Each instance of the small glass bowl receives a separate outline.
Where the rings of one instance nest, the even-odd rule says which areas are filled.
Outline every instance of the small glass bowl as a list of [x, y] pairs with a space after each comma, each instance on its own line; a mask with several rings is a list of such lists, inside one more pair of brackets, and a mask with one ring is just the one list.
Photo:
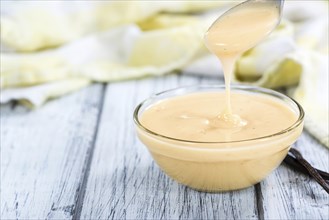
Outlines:
[[225, 142], [202, 142], [183, 140], [168, 137], [154, 132], [143, 126], [140, 120], [141, 115], [150, 106], [162, 100], [177, 96], [200, 92], [224, 92], [226, 86], [222, 85], [201, 85], [196, 86], [183, 87], [162, 92], [154, 95], [137, 106], [134, 113], [134, 119], [136, 126], [137, 135], [147, 148], [160, 168], [169, 176], [180, 183], [200, 191], [215, 192], [234, 190], [245, 188], [253, 185], [261, 181], [271, 172], [280, 165], [287, 154], [291, 146], [297, 139], [300, 135], [303, 129], [304, 112], [301, 106], [294, 100], [278, 92], [271, 90], [252, 86], [232, 85], [231, 90], [235, 92], [241, 92], [253, 94], [263, 94], [280, 100], [295, 112], [297, 119], [293, 124], [282, 131], [262, 137], [244, 140]]

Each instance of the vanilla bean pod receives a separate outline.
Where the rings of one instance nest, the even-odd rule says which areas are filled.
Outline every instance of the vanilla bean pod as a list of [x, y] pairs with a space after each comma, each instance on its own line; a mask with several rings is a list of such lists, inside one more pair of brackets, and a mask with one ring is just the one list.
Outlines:
[[[322, 186], [325, 191], [329, 194], [329, 184], [325, 179], [329, 174], [322, 171], [321, 170], [322, 176], [318, 171], [318, 170], [311, 166], [310, 163], [305, 160], [299, 151], [294, 148], [291, 148], [289, 152], [293, 155], [298, 162], [304, 169], [300, 168], [300, 166], [299, 166], [295, 164], [295, 167], [299, 170], [304, 170], [302, 171], [303, 173], [306, 169], [307, 171], [307, 173], [311, 176]], [[290, 158], [285, 161], [289, 161], [288, 163], [290, 166], [289, 162], [291, 162]], [[298, 168], [296, 167], [298, 166]]]
[[[285, 156], [284, 162], [291, 167], [304, 174], [307, 175], [311, 176], [307, 169], [302, 165], [300, 164], [296, 158], [289, 153], [286, 157]], [[316, 170], [322, 177], [324, 179], [328, 182], [329, 182], [329, 173], [327, 173], [321, 170], [315, 168]]]

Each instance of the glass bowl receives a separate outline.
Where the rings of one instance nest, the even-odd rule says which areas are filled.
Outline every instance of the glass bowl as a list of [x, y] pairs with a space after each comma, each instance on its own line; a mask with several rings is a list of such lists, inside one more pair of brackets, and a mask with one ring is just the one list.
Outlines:
[[288, 127], [280, 132], [257, 138], [236, 141], [222, 142], [202, 142], [176, 139], [159, 134], [143, 126], [140, 121], [140, 117], [147, 108], [160, 101], [174, 97], [189, 94], [203, 92], [224, 92], [226, 86], [222, 85], [200, 85], [196, 86], [183, 87], [162, 92], [154, 95], [137, 106], [134, 113], [134, 120], [136, 127], [137, 134], [142, 143], [147, 147], [153, 158], [162, 170], [169, 176], [180, 183], [200, 191], [214, 192], [234, 190], [245, 188], [253, 185], [261, 181], [275, 169], [279, 166], [287, 154], [291, 146], [297, 139], [300, 135], [303, 129], [304, 112], [301, 106], [294, 100], [278, 92], [272, 90], [252, 86], [232, 85], [230, 91], [237, 92], [241, 92], [253, 94], [262, 94], [280, 100], [296, 114], [297, 120]]

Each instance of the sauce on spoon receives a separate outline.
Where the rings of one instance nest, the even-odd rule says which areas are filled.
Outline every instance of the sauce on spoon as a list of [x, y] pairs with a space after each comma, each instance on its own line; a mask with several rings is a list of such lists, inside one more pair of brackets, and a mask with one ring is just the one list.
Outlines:
[[279, 23], [281, 11], [277, 1], [269, 0], [250, 0], [238, 5], [225, 13], [214, 22], [206, 33], [205, 36], [205, 41], [207, 48], [219, 58], [222, 63], [225, 80], [226, 94], [226, 105], [225, 110], [218, 115], [217, 119], [216, 119], [211, 122], [215, 125], [225, 124], [229, 127], [241, 127], [246, 125], [247, 121], [240, 118], [240, 116], [232, 112], [231, 102], [230, 87], [231, 76], [234, 69], [234, 64], [236, 60], [241, 54], [254, 46], [269, 34], [277, 25]]

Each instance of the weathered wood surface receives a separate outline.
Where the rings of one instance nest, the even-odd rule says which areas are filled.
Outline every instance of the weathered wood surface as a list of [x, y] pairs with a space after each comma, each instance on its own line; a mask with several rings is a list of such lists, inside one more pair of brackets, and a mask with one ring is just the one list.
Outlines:
[[92, 147], [100, 106], [102, 89], [100, 85], [95, 85], [76, 93], [51, 102], [42, 108], [34, 111], [30, 111], [20, 105], [13, 108], [9, 105], [1, 107], [1, 219], [43, 219], [47, 218], [60, 219], [71, 219], [75, 209], [75, 205], [85, 171], [85, 164]]
[[[95, 85], [79, 92], [50, 102], [40, 109], [30, 112], [20, 106], [11, 111], [10, 106], [1, 107], [1, 219], [25, 219], [38, 218], [71, 219], [217, 219], [329, 219], [329, 196], [313, 180], [282, 165], [262, 183], [244, 190], [217, 194], [197, 192], [178, 184], [163, 174], [154, 162], [146, 149], [138, 140], [135, 134], [132, 113], [137, 104], [154, 93], [179, 86], [222, 82], [222, 79], [201, 78], [181, 75], [169, 75], [169, 76], [108, 84], [103, 91], [103, 85]], [[296, 144], [306, 158], [319, 168], [328, 171], [329, 161], [329, 152], [305, 132]]]
[[[329, 219], [329, 195], [313, 180], [307, 176], [298, 173], [290, 169], [285, 165], [281, 165], [276, 171], [261, 183], [260, 193], [263, 197], [260, 202], [264, 208], [264, 213], [263, 215], [265, 219], [325, 219]], [[328, 172], [329, 164], [329, 151], [306, 133], [305, 131], [295, 144], [295, 146], [312, 165], [320, 169]]]

